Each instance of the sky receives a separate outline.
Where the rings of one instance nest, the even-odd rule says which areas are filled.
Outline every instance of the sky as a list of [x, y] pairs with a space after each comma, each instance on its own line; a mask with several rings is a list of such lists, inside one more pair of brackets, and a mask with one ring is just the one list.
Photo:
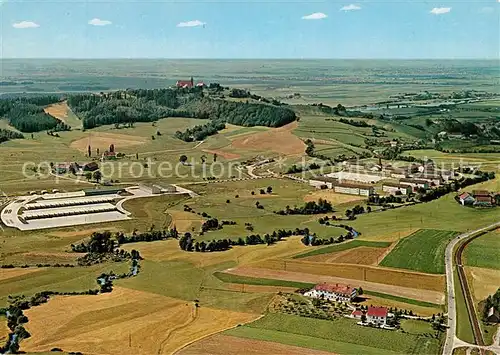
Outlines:
[[367, 0], [355, 2], [330, 0], [112, 0], [0, 0], [0, 57], [5, 58], [265, 58], [355, 58], [366, 59], [463, 58], [500, 59], [500, 0], [463, 0], [459, 1], [433, 0]]

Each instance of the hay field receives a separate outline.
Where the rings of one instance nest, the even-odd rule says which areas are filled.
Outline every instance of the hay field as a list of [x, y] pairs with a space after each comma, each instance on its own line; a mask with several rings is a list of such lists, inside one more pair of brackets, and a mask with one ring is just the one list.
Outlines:
[[334, 353], [311, 349], [268, 341], [244, 338], [220, 334], [217, 334], [195, 343], [177, 352], [176, 355], [197, 355], [201, 354], [212, 355], [242, 354], [251, 355], [267, 355], [271, 354], [278, 355], [332, 355]]
[[6, 269], [0, 268], [0, 280], [6, 280], [12, 278], [18, 277], [42, 271], [45, 269], [43, 268], [28, 268], [22, 269], [18, 268], [14, 269]]
[[53, 298], [46, 304], [25, 311], [30, 321], [26, 326], [32, 337], [22, 342], [22, 350], [31, 352], [47, 351], [54, 347], [58, 347], [68, 351], [80, 351], [86, 353], [97, 354], [170, 354], [189, 343], [207, 335], [224, 330], [257, 318], [257, 315], [204, 308], [196, 308], [192, 302], [187, 302], [151, 293], [115, 287], [112, 293], [93, 296], [61, 296]]
[[171, 216], [170, 228], [174, 228], [174, 225], [179, 232], [191, 232], [193, 229], [197, 231], [200, 229], [202, 222], [203, 224], [203, 219], [197, 215], [188, 212], [182, 211], [167, 210], [166, 212]]
[[89, 144], [91, 145], [93, 154], [98, 147], [101, 153], [109, 149], [110, 144], [114, 144], [115, 150], [119, 152], [120, 148], [141, 145], [145, 144], [147, 142], [145, 138], [139, 136], [102, 132], [89, 132], [87, 137], [84, 137], [71, 142], [70, 147], [78, 150], [82, 152], [87, 152]]
[[291, 132], [298, 127], [297, 121], [278, 128], [274, 128], [261, 132], [249, 134], [234, 138], [231, 143], [231, 148], [242, 149], [247, 150], [268, 151], [286, 155], [300, 155], [304, 154], [305, 148], [305, 143]]
[[68, 111], [69, 107], [68, 107], [66, 102], [62, 102], [64, 103], [59, 103], [50, 105], [45, 108], [44, 107], [45, 114], [46, 113], [64, 122], [65, 122], [68, 117]]
[[335, 253], [329, 253], [305, 257], [300, 260], [315, 262], [330, 263], [360, 264], [365, 265], [377, 265], [386, 253], [388, 248], [380, 248], [364, 247], [362, 246]]
[[337, 205], [355, 202], [365, 201], [367, 199], [360, 196], [351, 195], [345, 194], [336, 193], [330, 189], [325, 190], [318, 190], [310, 193], [304, 196], [304, 202], [317, 201], [321, 198], [330, 201], [334, 206]]
[[147, 260], [155, 261], [176, 260], [180, 260], [192, 263], [195, 267], [205, 267], [213, 265], [231, 263], [236, 263], [240, 265], [246, 265], [268, 259], [281, 258], [285, 258], [307, 250], [307, 247], [302, 244], [299, 238], [292, 237], [270, 246], [262, 245], [244, 246], [242, 247], [236, 246], [227, 251], [220, 253], [188, 253], [179, 249], [178, 240], [170, 240], [164, 241], [135, 243], [130, 245], [123, 245], [123, 249], [127, 250], [136, 249]]
[[470, 266], [486, 268], [500, 270], [500, 260], [499, 256], [500, 244], [500, 229], [498, 229], [473, 240], [465, 249], [464, 252], [465, 257], [464, 264]]
[[500, 286], [500, 274], [498, 270], [483, 268], [475, 267], [471, 267], [467, 266], [465, 268], [468, 279], [471, 281], [472, 291], [474, 297], [477, 302], [483, 301], [490, 295], [494, 294]]
[[[385, 284], [348, 278], [314, 274], [304, 272], [276, 270], [265, 268], [244, 266], [227, 270], [228, 273], [241, 276], [260, 278], [284, 280], [308, 283], [320, 283], [324, 282], [331, 283], [339, 283], [351, 285], [354, 287], [361, 287], [367, 290], [413, 299], [438, 304], [444, 304], [444, 295], [442, 291], [428, 290], [421, 288], [412, 288], [411, 286], [405, 287]], [[420, 285], [414, 282], [413, 286]]]

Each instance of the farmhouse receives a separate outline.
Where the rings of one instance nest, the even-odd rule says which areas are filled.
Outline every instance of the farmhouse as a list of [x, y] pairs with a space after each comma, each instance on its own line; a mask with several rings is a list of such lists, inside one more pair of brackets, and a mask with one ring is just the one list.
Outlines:
[[340, 193], [355, 195], [365, 196], [369, 196], [373, 194], [375, 189], [371, 186], [359, 184], [337, 183], [338, 184], [333, 184], [334, 191]]
[[370, 323], [374, 324], [378, 326], [385, 326], [386, 324], [388, 312], [387, 308], [383, 307], [369, 307], [367, 312], [366, 315], [367, 322]]
[[490, 196], [476, 196], [475, 199], [474, 206], [483, 207], [492, 207], [493, 205], [493, 198]]
[[487, 322], [494, 323], [499, 323], [500, 321], [500, 315], [498, 311], [492, 305], [488, 311], [486, 318]]
[[412, 188], [407, 185], [404, 185], [395, 183], [391, 183], [387, 182], [388, 183], [384, 183], [382, 188], [384, 192], [386, 192], [395, 195], [407, 195], [411, 193], [412, 192]]
[[417, 175], [413, 175], [413, 178], [416, 179], [424, 180], [430, 183], [431, 185], [436, 186], [440, 186], [443, 181], [443, 179], [441, 175], [435, 173], [425, 172]]
[[99, 167], [97, 163], [95, 162], [90, 162], [83, 165], [82, 169], [84, 172], [91, 171], [95, 171], [99, 169]]
[[470, 205], [474, 204], [475, 200], [469, 193], [465, 192], [461, 194], [458, 197], [459, 202], [463, 205]]
[[58, 174], [64, 174], [68, 172], [69, 172], [70, 168], [71, 165], [67, 163], [61, 163], [54, 167], [54, 172]]
[[403, 185], [411, 186], [415, 192], [419, 187], [420, 188], [428, 189], [429, 187], [429, 182], [426, 180], [421, 179], [403, 178], [405, 179], [400, 179], [400, 184]]
[[330, 284], [324, 283], [317, 285], [311, 290], [304, 293], [305, 296], [315, 298], [322, 298], [327, 299], [332, 301], [343, 302], [349, 302], [357, 297], [358, 292], [356, 288], [351, 287], [347, 285], [339, 284]]

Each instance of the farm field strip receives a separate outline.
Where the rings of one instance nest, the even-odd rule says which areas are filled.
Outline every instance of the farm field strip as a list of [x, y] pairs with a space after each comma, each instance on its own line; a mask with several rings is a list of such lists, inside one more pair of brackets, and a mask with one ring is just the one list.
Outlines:
[[444, 257], [446, 246], [450, 240], [454, 238], [459, 233], [452, 231], [430, 230], [419, 230], [413, 234], [402, 239], [388, 255], [384, 258], [380, 264], [382, 266], [391, 267], [435, 274], [444, 274], [445, 270]]
[[300, 272], [278, 270], [256, 267], [248, 267], [244, 266], [227, 270], [226, 273], [242, 276], [257, 278], [274, 279], [291, 281], [303, 283], [316, 284], [325, 282], [328, 283], [340, 283], [350, 285], [354, 287], [361, 287], [364, 289], [405, 298], [413, 299], [430, 303], [439, 304], [444, 304], [444, 292], [429, 290], [398, 286], [386, 284], [346, 278]]
[[334, 253], [350, 249], [365, 246], [363, 247], [382, 248], [387, 248], [392, 244], [389, 242], [383, 242], [356, 240], [352, 240], [354, 241], [347, 242], [340, 244], [323, 247], [318, 248], [304, 253], [294, 256], [293, 259], [299, 259], [317, 255], [325, 254], [330, 253]]

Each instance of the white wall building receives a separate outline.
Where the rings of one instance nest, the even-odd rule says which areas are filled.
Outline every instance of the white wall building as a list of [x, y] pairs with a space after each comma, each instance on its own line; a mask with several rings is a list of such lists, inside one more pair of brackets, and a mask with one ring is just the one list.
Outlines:
[[357, 297], [357, 289], [347, 285], [337, 284], [328, 284], [325, 283], [316, 285], [313, 289], [304, 293], [305, 296], [315, 298], [321, 298], [333, 301], [342, 302], [349, 302]]

